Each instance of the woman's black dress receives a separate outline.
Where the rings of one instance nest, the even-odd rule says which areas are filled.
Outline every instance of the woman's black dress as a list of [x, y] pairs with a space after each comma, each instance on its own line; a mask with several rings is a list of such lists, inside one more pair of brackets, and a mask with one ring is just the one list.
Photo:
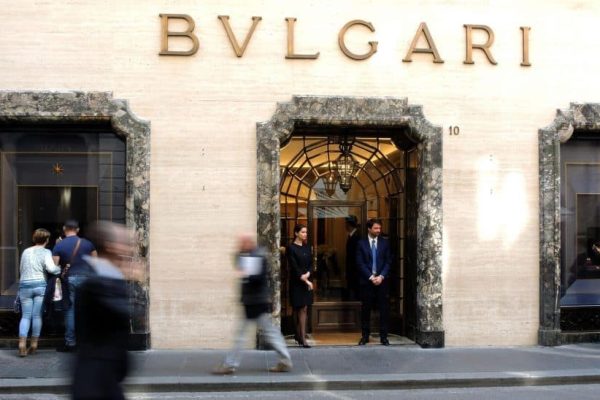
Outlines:
[[294, 308], [304, 307], [313, 303], [312, 293], [304, 282], [299, 277], [310, 270], [312, 260], [310, 248], [308, 245], [298, 245], [293, 243], [288, 246], [286, 254], [287, 254], [289, 274], [289, 288], [290, 302]]

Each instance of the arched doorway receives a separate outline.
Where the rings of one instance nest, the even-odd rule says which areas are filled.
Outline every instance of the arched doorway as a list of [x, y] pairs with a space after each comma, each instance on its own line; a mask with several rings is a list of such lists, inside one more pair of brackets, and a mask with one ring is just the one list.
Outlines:
[[[397, 138], [397, 148], [404, 151], [414, 147], [415, 178], [414, 191], [415, 200], [414, 227], [416, 245], [413, 247], [416, 261], [415, 280], [414, 332], [407, 334], [423, 347], [444, 347], [444, 336], [442, 318], [442, 281], [441, 277], [442, 215], [442, 129], [430, 124], [424, 117], [420, 106], [410, 106], [406, 99], [386, 98], [322, 97], [294, 96], [291, 103], [280, 103], [270, 121], [258, 124], [257, 135], [258, 234], [261, 243], [270, 249], [274, 311], [274, 317], [281, 322], [282, 273], [279, 250], [282, 240], [280, 203], [281, 197], [281, 149], [294, 135], [307, 136], [308, 130], [321, 129], [355, 131], [351, 136], [355, 138], [372, 136], [369, 140]], [[388, 193], [391, 197], [401, 192], [404, 183], [399, 178], [397, 188]], [[386, 185], [386, 179], [379, 179], [380, 185]], [[337, 135], [326, 134], [327, 138]], [[373, 142], [366, 142], [373, 148]], [[382, 136], [377, 132], [386, 131]]]
[[[416, 192], [417, 147], [407, 134], [407, 127], [374, 128], [341, 126], [335, 127], [299, 125], [280, 151], [281, 181], [280, 205], [282, 245], [293, 241], [293, 227], [298, 222], [309, 227], [309, 242], [313, 249], [313, 282], [316, 286], [311, 314], [311, 334], [315, 344], [355, 344], [360, 331], [360, 309], [358, 275], [355, 263], [355, 242], [358, 237], [366, 237], [366, 219], [377, 218], [382, 219], [384, 235], [391, 243], [393, 259], [388, 280], [390, 287], [390, 340], [392, 344], [406, 343], [405, 336], [414, 337], [416, 321], [416, 217], [417, 213]], [[289, 271], [285, 257], [281, 257], [282, 330], [289, 335], [293, 333], [287, 286]], [[377, 333], [378, 323], [374, 317], [372, 331]], [[345, 169], [349, 161], [352, 171]]]

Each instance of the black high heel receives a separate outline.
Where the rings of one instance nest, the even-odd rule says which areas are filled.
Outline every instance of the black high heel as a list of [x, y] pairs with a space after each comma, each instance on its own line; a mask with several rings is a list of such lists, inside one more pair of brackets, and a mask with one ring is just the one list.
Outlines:
[[303, 348], [310, 348], [313, 346], [310, 346], [307, 342], [303, 342], [302, 345]]

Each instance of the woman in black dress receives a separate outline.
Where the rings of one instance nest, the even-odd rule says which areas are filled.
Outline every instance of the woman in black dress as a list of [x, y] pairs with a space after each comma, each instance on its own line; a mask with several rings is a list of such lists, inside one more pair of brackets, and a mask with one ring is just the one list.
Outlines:
[[307, 238], [307, 227], [301, 224], [297, 224], [294, 229], [295, 240], [288, 247], [287, 252], [289, 271], [289, 291], [291, 303], [294, 311], [293, 315], [296, 331], [295, 338], [298, 344], [306, 348], [310, 347], [306, 341], [306, 330], [307, 312], [308, 306], [312, 304], [312, 294], [313, 284], [309, 279], [311, 275], [311, 264], [312, 260], [310, 247], [305, 242]]

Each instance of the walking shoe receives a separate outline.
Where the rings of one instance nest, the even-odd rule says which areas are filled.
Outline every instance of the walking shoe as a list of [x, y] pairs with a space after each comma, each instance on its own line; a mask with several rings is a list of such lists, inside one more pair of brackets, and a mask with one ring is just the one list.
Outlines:
[[278, 373], [281, 372], [289, 372], [292, 368], [292, 364], [281, 361], [280, 360], [276, 366], [270, 368], [269, 371], [272, 372]]
[[28, 353], [32, 355], [36, 353], [37, 351], [38, 346], [38, 342], [39, 338], [37, 337], [32, 337], [31, 340], [31, 344], [29, 348], [28, 349]]
[[231, 366], [223, 365], [223, 364], [216, 367], [212, 370], [212, 374], [217, 375], [230, 375], [234, 373], [235, 372], [235, 368]]
[[19, 337], [18, 350], [18, 356], [21, 357], [26, 357], [28, 353], [26, 347], [26, 343], [27, 337]]
[[359, 347], [360, 346], [366, 345], [369, 341], [369, 337], [367, 336], [362, 336], [358, 343]]

